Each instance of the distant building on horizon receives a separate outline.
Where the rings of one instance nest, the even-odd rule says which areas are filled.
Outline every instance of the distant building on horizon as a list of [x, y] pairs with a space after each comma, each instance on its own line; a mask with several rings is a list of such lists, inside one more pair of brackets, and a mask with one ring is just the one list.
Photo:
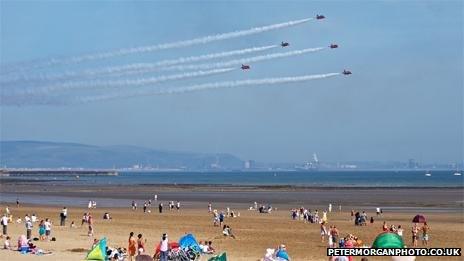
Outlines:
[[253, 169], [255, 166], [255, 161], [253, 160], [246, 160], [244, 163], [244, 169]]

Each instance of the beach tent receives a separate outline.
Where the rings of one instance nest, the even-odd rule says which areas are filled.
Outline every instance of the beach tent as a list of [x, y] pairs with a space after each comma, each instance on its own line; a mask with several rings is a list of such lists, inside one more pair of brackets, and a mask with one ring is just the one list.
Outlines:
[[389, 232], [385, 232], [380, 234], [379, 234], [374, 241], [373, 245], [372, 243], [372, 248], [403, 248], [405, 244], [404, 243], [402, 237], [401, 237], [395, 233]]
[[412, 223], [425, 223], [426, 221], [426, 220], [425, 216], [421, 215], [417, 215], [413, 218]]
[[100, 261], [104, 261], [108, 260], [108, 258], [106, 252], [107, 245], [106, 238], [103, 238], [89, 251], [85, 259], [86, 260]]
[[227, 257], [226, 252], [224, 252], [218, 255], [216, 255], [208, 259], [208, 261], [227, 261]]
[[189, 248], [199, 253], [201, 253], [201, 249], [195, 238], [192, 234], [187, 234], [185, 235], [179, 239], [179, 246], [183, 249]]

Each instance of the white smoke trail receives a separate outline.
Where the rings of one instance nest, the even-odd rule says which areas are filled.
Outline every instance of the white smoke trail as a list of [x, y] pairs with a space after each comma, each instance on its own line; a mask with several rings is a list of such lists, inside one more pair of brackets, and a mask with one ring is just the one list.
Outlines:
[[111, 100], [121, 98], [125, 98], [143, 96], [157, 95], [174, 94], [213, 89], [224, 88], [231, 88], [243, 86], [264, 85], [285, 84], [289, 83], [302, 82], [311, 80], [320, 79], [341, 75], [341, 73], [326, 73], [328, 74], [308, 75], [289, 77], [270, 78], [242, 80], [200, 84], [182, 87], [172, 88], [165, 90], [143, 90], [127, 93], [119, 93], [108, 95], [94, 96], [79, 98], [74, 102], [79, 103], [87, 103]]
[[[161, 68], [161, 70], [195, 70], [217, 68], [222, 67], [226, 67], [248, 63], [251, 63], [263, 61], [300, 55], [320, 51], [326, 49], [326, 47], [319, 47], [317, 48], [308, 48], [304, 49], [285, 52], [269, 54], [232, 60], [231, 61], [203, 64], [181, 65], [177, 65]], [[146, 73], [149, 69], [148, 67], [144, 70], [139, 70]], [[151, 69], [155, 68], [150, 68]]]
[[38, 68], [56, 65], [61, 65], [74, 64], [89, 61], [109, 58], [128, 55], [131, 54], [137, 54], [162, 50], [176, 48], [186, 47], [199, 44], [204, 44], [212, 42], [252, 35], [274, 30], [285, 28], [302, 24], [314, 19], [315, 18], [308, 18], [304, 19], [291, 21], [259, 27], [256, 27], [244, 30], [230, 32], [196, 38], [190, 40], [180, 41], [169, 43], [123, 49], [115, 51], [104, 52], [79, 56], [67, 58], [56, 58], [30, 66], [33, 68]]
[[94, 77], [103, 76], [107, 74], [111, 74], [120, 73], [126, 71], [143, 70], [149, 68], [152, 70], [163, 66], [170, 66], [180, 64], [203, 61], [234, 56], [247, 54], [256, 52], [260, 52], [272, 49], [277, 47], [280, 45], [270, 45], [266, 46], [254, 47], [249, 48], [227, 51], [196, 56], [183, 57], [172, 59], [163, 60], [155, 63], [138, 63], [126, 65], [108, 67], [91, 70], [85, 70], [81, 72], [68, 72], [60, 74], [50, 75], [44, 74], [32, 76], [26, 75], [18, 75], [15, 77], [11, 77], [8, 79], [0, 79], [0, 82], [5, 83], [20, 81], [50, 81], [63, 80], [78, 77]]
[[163, 75], [155, 77], [144, 78], [134, 79], [112, 80], [103, 80], [81, 81], [68, 82], [47, 86], [43, 86], [20, 91], [16, 91], [15, 94], [24, 95], [28, 95], [38, 93], [44, 93], [57, 91], [61, 91], [73, 89], [84, 88], [107, 88], [130, 87], [147, 85], [152, 84], [156, 84], [162, 82], [178, 80], [197, 77], [207, 76], [224, 73], [230, 72], [238, 68], [221, 68], [211, 70], [190, 72], [178, 74], [168, 75]]

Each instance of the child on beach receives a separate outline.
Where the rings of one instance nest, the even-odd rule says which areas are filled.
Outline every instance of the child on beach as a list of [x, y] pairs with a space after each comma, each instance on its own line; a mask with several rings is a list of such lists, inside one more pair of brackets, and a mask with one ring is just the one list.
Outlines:
[[419, 228], [418, 227], [416, 222], [412, 228], [411, 233], [412, 231], [412, 243], [414, 247], [417, 247], [418, 239]]
[[11, 248], [10, 238], [11, 239], [9, 236], [7, 236], [4, 242], [3, 249], [8, 250], [12, 249]]
[[427, 246], [428, 244], [429, 237], [428, 232], [430, 228], [429, 227], [426, 222], [425, 222], [421, 230], [422, 230], [422, 242], [423, 246]]

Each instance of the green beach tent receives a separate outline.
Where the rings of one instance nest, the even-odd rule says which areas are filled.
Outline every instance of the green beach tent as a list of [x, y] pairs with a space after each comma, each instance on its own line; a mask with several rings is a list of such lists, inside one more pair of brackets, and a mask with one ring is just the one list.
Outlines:
[[100, 261], [104, 261], [108, 260], [107, 254], [106, 253], [106, 249], [107, 245], [106, 238], [103, 238], [89, 251], [85, 259], [86, 260]]
[[403, 237], [401, 237], [395, 233], [390, 232], [386, 232], [378, 235], [374, 241], [373, 245], [372, 243], [372, 248], [404, 248], [404, 242], [402, 238]]
[[208, 261], [227, 261], [227, 259], [226, 252], [224, 252], [218, 255], [216, 255], [208, 259]]

